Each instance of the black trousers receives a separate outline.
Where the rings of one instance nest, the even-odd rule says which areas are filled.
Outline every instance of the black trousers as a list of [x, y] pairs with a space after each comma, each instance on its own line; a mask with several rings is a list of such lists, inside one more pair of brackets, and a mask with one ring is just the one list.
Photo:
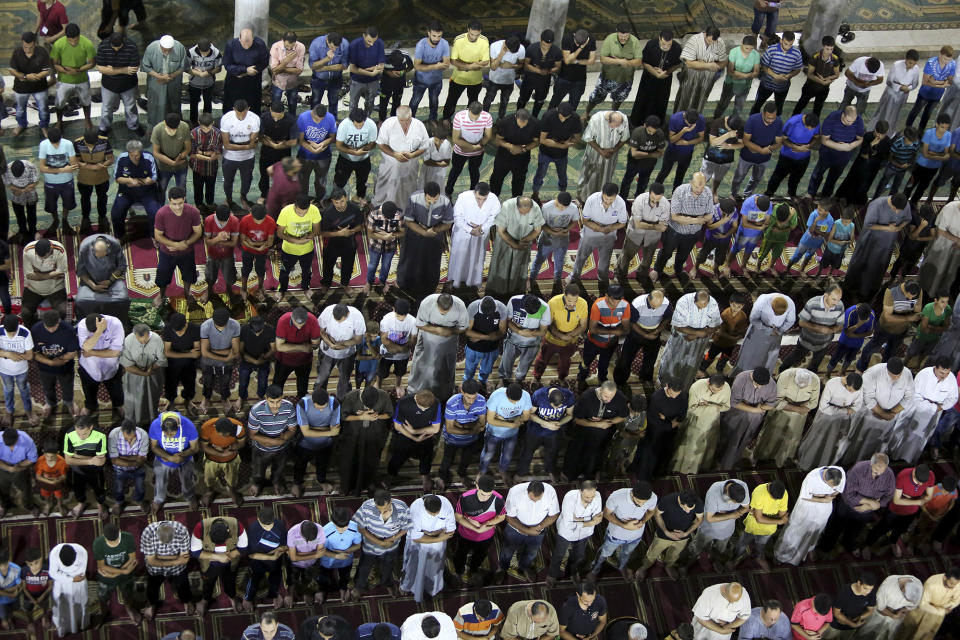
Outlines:
[[793, 109], [793, 115], [801, 114], [811, 99], [815, 102], [812, 112], [819, 117], [829, 92], [829, 86], [818, 84], [807, 80], [802, 87], [801, 94]]
[[281, 560], [270, 561], [258, 560], [249, 560], [248, 565], [250, 572], [244, 595], [245, 600], [252, 601], [256, 595], [260, 583], [264, 576], [268, 576], [268, 583], [269, 587], [268, 594], [268, 598], [274, 598], [278, 595], [283, 576]]
[[367, 181], [371, 168], [371, 161], [369, 157], [358, 161], [353, 161], [349, 160], [343, 155], [339, 155], [335, 167], [334, 180], [334, 184], [341, 189], [346, 186], [351, 175], [355, 175], [356, 195], [360, 198], [365, 198], [367, 191]]
[[853, 510], [841, 499], [837, 499], [834, 504], [833, 512], [826, 526], [818, 544], [818, 548], [826, 552], [832, 550], [837, 542], [841, 543], [844, 549], [849, 552], [856, 548], [857, 539], [862, 532], [866, 530], [869, 525], [875, 522], [876, 518], [875, 512], [860, 513]]
[[446, 120], [451, 120], [457, 109], [457, 102], [465, 90], [468, 97], [468, 103], [478, 101], [480, 92], [482, 87], [481, 83], [473, 85], [463, 85], [455, 82], [451, 79], [448, 85], [448, 92], [442, 113], [442, 118]]
[[582, 476], [586, 478], [594, 478], [600, 461], [604, 459], [605, 451], [612, 435], [611, 430], [580, 426], [573, 426], [568, 432], [570, 439], [564, 462], [564, 474], [572, 480]]
[[696, 242], [698, 234], [681, 234], [668, 226], [662, 237], [662, 246], [653, 268], [663, 278], [663, 270], [670, 256], [675, 252], [674, 263], [674, 271], [676, 276], [683, 271], [686, 262]]
[[151, 606], [157, 607], [163, 604], [160, 598], [160, 588], [166, 580], [174, 587], [177, 598], [184, 604], [194, 601], [193, 595], [189, 585], [188, 572], [184, 566], [184, 570], [177, 574], [165, 576], [161, 575], [148, 574], [147, 578], [146, 597]]
[[633, 198], [637, 197], [646, 190], [650, 177], [655, 167], [656, 161], [650, 166], [644, 166], [637, 162], [633, 162], [628, 158], [621, 183], [620, 188], [620, 196], [625, 200], [629, 198], [629, 191], [632, 182], [636, 179], [636, 189]]
[[99, 217], [104, 218], [107, 216], [107, 202], [108, 196], [109, 180], [94, 186], [77, 182], [77, 186], [80, 196], [81, 214], [83, 219], [89, 219], [92, 208], [92, 194], [96, 190], [97, 200], [97, 212]]
[[885, 535], [889, 534], [888, 541], [892, 544], [896, 544], [912, 523], [916, 519], [917, 514], [900, 515], [892, 512], [888, 509], [885, 509], [879, 521], [870, 530], [865, 540], [865, 546], [871, 546], [881, 539]]
[[550, 88], [550, 76], [537, 75], [525, 73], [520, 86], [519, 95], [516, 107], [518, 110], [524, 108], [532, 95], [534, 102], [531, 114], [533, 118], [538, 118]]
[[632, 364], [638, 352], [642, 351], [643, 355], [639, 377], [640, 381], [652, 381], [654, 368], [661, 344], [660, 338], [650, 339], [631, 334], [624, 341], [618, 361], [614, 369], [613, 379], [620, 386], [627, 384], [632, 370]]
[[684, 183], [684, 178], [690, 164], [692, 157], [692, 153], [681, 153], [668, 146], [664, 154], [660, 172], [657, 175], [656, 182], [663, 184], [676, 164], [676, 172], [674, 178], [674, 190]]
[[331, 592], [336, 590], [345, 591], [348, 587], [352, 569], [352, 564], [345, 567], [331, 568], [320, 566], [317, 578], [317, 582], [321, 590], [325, 592]]
[[589, 369], [595, 357], [598, 361], [598, 379], [601, 383], [607, 380], [610, 361], [618, 345], [616, 341], [606, 347], [602, 347], [598, 346], [589, 340], [585, 340], [582, 355], [582, 357], [577, 376], [578, 380], [582, 382], [586, 380], [589, 375]]
[[810, 160], [809, 156], [803, 159], [796, 159], [785, 156], [781, 152], [774, 170], [768, 182], [765, 194], [772, 197], [776, 192], [785, 177], [787, 180], [789, 196], [795, 198], [802, 178], [808, 167]]
[[639, 440], [633, 461], [629, 467], [629, 471], [634, 474], [640, 480], [651, 481], [658, 467], [667, 465], [672, 457], [675, 429], [653, 429], [649, 424], [645, 437]]
[[112, 378], [101, 382], [92, 379], [81, 365], [78, 368], [81, 385], [84, 395], [84, 406], [88, 411], [93, 412], [98, 410], [97, 394], [101, 383], [105, 386], [108, 392], [112, 405], [114, 409], [119, 409], [123, 407], [124, 399], [122, 385], [122, 375], [119, 370]]
[[168, 363], [164, 381], [164, 396], [172, 405], [177, 396], [178, 386], [183, 385], [181, 395], [187, 405], [196, 396], [196, 389], [197, 360], [192, 358], [168, 358]]
[[512, 177], [511, 188], [511, 194], [514, 198], [523, 194], [526, 176], [528, 170], [530, 157], [530, 153], [514, 155], [501, 148], [496, 154], [489, 184], [492, 192], [500, 196], [505, 178], [509, 173]]
[[556, 472], [558, 452], [561, 436], [560, 430], [551, 431], [530, 422], [523, 436], [524, 440], [522, 450], [517, 463], [517, 476], [523, 476], [528, 475], [533, 456], [539, 447], [544, 449], [542, 459], [546, 470], [550, 475]]
[[345, 287], [349, 286], [356, 258], [356, 245], [354, 235], [343, 238], [325, 238], [322, 251], [321, 286], [328, 287], [332, 285], [335, 264], [339, 258], [341, 262], [341, 284]]
[[369, 582], [369, 575], [374, 565], [378, 567], [380, 578], [380, 585], [387, 587], [391, 586], [395, 583], [393, 574], [397, 556], [399, 553], [399, 546], [398, 548], [379, 555], [373, 555], [365, 553], [361, 555], [355, 577], [355, 587], [359, 590], [364, 590], [368, 588]]
[[311, 450], [298, 446], [293, 449], [294, 469], [293, 475], [294, 483], [299, 485], [304, 482], [306, 470], [309, 463], [313, 463], [316, 473], [316, 478], [318, 483], [325, 483], [328, 466], [333, 449], [332, 445], [316, 450]]
[[283, 158], [291, 155], [291, 149], [286, 149], [282, 150], [261, 146], [258, 166], [259, 172], [259, 178], [258, 187], [261, 197], [267, 198], [271, 179], [267, 171], [268, 168], [278, 162], [282, 161]]
[[302, 398], [307, 394], [308, 384], [312, 366], [312, 362], [294, 367], [290, 366], [278, 361], [275, 365], [274, 372], [273, 384], [283, 388], [289, 375], [294, 372], [296, 379], [297, 397]]
[[912, 205], [915, 207], [923, 196], [927, 188], [933, 180], [940, 168], [931, 168], [916, 164], [913, 170], [913, 184], [908, 196]]
[[450, 469], [453, 465], [455, 459], [458, 454], [460, 458], [458, 466], [458, 473], [460, 477], [467, 477], [468, 473], [467, 469], [474, 461], [482, 449], [483, 441], [480, 436], [474, 442], [461, 446], [457, 446], [444, 443], [443, 455], [439, 471], [439, 476], [446, 483], [450, 481]]
[[483, 562], [488, 556], [488, 551], [493, 540], [493, 536], [485, 540], [479, 541], [469, 540], [458, 535], [453, 561], [453, 568], [458, 575], [462, 575], [468, 567], [471, 573], [477, 572], [480, 568]]
[[232, 600], [236, 600], [236, 573], [230, 563], [222, 563], [212, 562], [209, 566], [206, 572], [202, 572], [202, 599], [208, 603], [212, 603], [214, 599], [214, 589], [218, 580], [220, 580], [224, 594]]
[[434, 439], [430, 438], [417, 442], [395, 432], [391, 448], [392, 452], [388, 465], [388, 473], [392, 476], [396, 476], [405, 462], [412, 457], [419, 461], [419, 475], [429, 475], [433, 457]]
[[263, 488], [266, 484], [267, 471], [270, 470], [270, 478], [271, 484], [278, 486], [283, 485], [283, 471], [288, 458], [290, 449], [288, 447], [278, 451], [263, 451], [259, 449], [253, 449], [252, 454], [251, 468], [252, 482], [257, 488]]
[[456, 182], [463, 169], [464, 165], [467, 165], [470, 178], [470, 190], [474, 189], [479, 181], [480, 169], [483, 158], [483, 154], [472, 156], [464, 156], [454, 152], [452, 156], [450, 170], [445, 187], [445, 191], [448, 197], [453, 194]]
[[487, 81], [484, 85], [485, 89], [484, 97], [482, 102], [483, 106], [483, 110], [489, 112], [495, 98], [499, 95], [497, 118], [501, 119], [505, 117], [510, 97], [515, 86], [513, 83], [507, 84], [499, 84]]
[[281, 269], [278, 277], [280, 293], [284, 293], [288, 290], [290, 273], [293, 269], [295, 265], [299, 263], [301, 270], [301, 289], [305, 291], [309, 289], [312, 276], [312, 263], [314, 256], [315, 250], [303, 255], [289, 254], [281, 251]]
[[205, 175], [201, 175], [196, 172], [192, 172], [193, 182], [193, 190], [194, 204], [198, 206], [205, 204], [208, 206], [214, 206], [215, 202], [215, 192], [217, 181], [217, 174], [209, 176]]
[[751, 114], [759, 113], [763, 106], [771, 96], [773, 96], [777, 109], [778, 116], [783, 113], [784, 102], [787, 95], [787, 91], [775, 92], [770, 89], [765, 87], [761, 84], [758, 89], [755, 101], [751, 110]]
[[812, 353], [812, 357], [810, 363], [805, 367], [810, 371], [816, 373], [829, 347], [829, 343], [822, 348], [816, 351], [812, 351], [796, 343], [794, 348], [783, 360], [779, 371], [781, 373], [787, 369], [795, 366], [801, 362]]
[[560, 578], [561, 570], [561, 563], [566, 552], [569, 548], [569, 556], [566, 565], [566, 574], [571, 575], [583, 561], [585, 555], [586, 545], [590, 538], [586, 538], [573, 542], [569, 541], [559, 535], [555, 537], [555, 542], [551, 557], [548, 574], [555, 579]]

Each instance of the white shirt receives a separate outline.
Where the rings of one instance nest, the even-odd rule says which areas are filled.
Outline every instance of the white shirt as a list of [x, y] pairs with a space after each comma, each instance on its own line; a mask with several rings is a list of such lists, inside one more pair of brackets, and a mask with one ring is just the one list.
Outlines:
[[879, 363], [867, 369], [862, 376], [863, 406], [868, 409], [872, 409], [876, 406], [888, 411], [900, 403], [904, 409], [910, 408], [914, 400], [914, 383], [913, 376], [909, 369], [904, 368], [901, 375], [896, 380], [892, 380], [887, 372], [887, 363]]
[[[403, 320], [399, 320], [395, 312], [388, 312], [380, 322], [380, 332], [385, 333], [392, 342], [403, 345], [410, 345], [414, 344], [417, 332], [416, 319], [413, 314], [408, 313]], [[411, 357], [412, 351], [401, 353], [390, 353], [381, 343], [380, 352], [381, 358], [388, 360], [405, 360]]]
[[914, 379], [914, 401], [917, 405], [917, 409], [922, 408], [929, 412], [936, 412], [940, 407], [944, 410], [952, 408], [958, 402], [958, 387], [956, 377], [952, 374], [948, 374], [944, 380], [938, 380], [934, 372], [934, 367], [930, 366], [919, 371]]
[[824, 385], [821, 395], [818, 411], [826, 415], [847, 415], [847, 408], [857, 411], [863, 407], [863, 388], [851, 392], [844, 385], [845, 376], [837, 376], [832, 378]]
[[602, 512], [602, 499], [600, 493], [596, 491], [591, 501], [585, 506], [582, 501], [580, 490], [574, 489], [566, 493], [562, 502], [560, 516], [557, 522], [557, 532], [563, 538], [571, 542], [575, 542], [592, 536], [596, 525], [585, 526], [584, 522], [592, 519]]
[[715, 299], [711, 296], [706, 307], [701, 309], [696, 304], [696, 291], [681, 296], [675, 306], [674, 313], [671, 319], [671, 326], [678, 327], [687, 327], [695, 329], [700, 329], [719, 326], [722, 322], [718, 304]]
[[[336, 320], [333, 315], [335, 305], [330, 305], [323, 310], [318, 318], [319, 326], [334, 341], [343, 342], [365, 334], [366, 324], [363, 314], [356, 307], [348, 306], [348, 316], [341, 321]], [[344, 349], [333, 349], [325, 342], [321, 342], [321, 354], [337, 359], [346, 358], [356, 352], [356, 344]]]
[[[409, 616], [402, 624], [400, 628], [401, 640], [458, 640], [457, 632], [452, 619], [447, 614], [437, 611], [420, 613]], [[434, 617], [440, 624], [440, 632], [436, 637], [431, 639], [426, 637], [422, 630], [422, 625], [423, 619], [429, 616]]]
[[[754, 304], [750, 314], [750, 324], [761, 323], [767, 327], [775, 329], [783, 333], [787, 332], [794, 326], [796, 319], [795, 303], [789, 297], [779, 293], [770, 293], [760, 295]], [[772, 308], [772, 301], [778, 297], [787, 300], [787, 309], [783, 314], [777, 315]]]
[[486, 237], [501, 208], [501, 204], [495, 193], [489, 193], [482, 205], [478, 206], [476, 198], [476, 191], [463, 191], [458, 195], [454, 204], [454, 220], [453, 235], [469, 236], [474, 225], [481, 227], [483, 233], [481, 237]]
[[655, 206], [650, 204], [650, 193], [646, 192], [634, 199], [631, 210], [631, 218], [626, 228], [626, 237], [641, 245], [650, 237], [646, 234], [657, 234], [657, 238], [661, 232], [647, 229], [638, 229], [634, 227], [634, 222], [643, 222], [649, 224], [667, 224], [670, 219], [670, 200], [663, 196]]
[[[488, 76], [490, 81], [496, 84], [513, 84], [516, 78], [517, 68], [504, 69], [502, 66], [497, 69], [490, 69]], [[507, 49], [501, 61], [512, 64], [516, 64], [522, 61], [525, 57], [525, 47], [521, 44], [516, 54], [512, 53]], [[505, 49], [505, 40], [499, 40], [491, 43], [489, 53], [491, 61], [495, 60], [500, 53], [501, 49]]]
[[[631, 488], [623, 488], [615, 491], [607, 497], [606, 509], [611, 511], [620, 521], [642, 520], [649, 511], [655, 508], [658, 502], [657, 494], [653, 493], [649, 499], [639, 506], [634, 503]], [[643, 535], [645, 526], [635, 530], [629, 530], [610, 522], [606, 531], [606, 536], [623, 541], [632, 541], [640, 539]]]
[[[394, 116], [386, 119], [381, 125], [376, 142], [390, 147], [396, 153], [413, 152], [426, 148], [431, 139], [423, 123], [415, 117], [410, 121], [407, 132], [404, 132], [398, 118]], [[387, 154], [382, 154], [382, 161], [398, 162]]]
[[[19, 325], [13, 336], [9, 335], [6, 330], [0, 327], [0, 350], [9, 351], [14, 353], [23, 354], [35, 347], [29, 330], [24, 325]], [[0, 373], [13, 376], [20, 375], [28, 372], [29, 362], [25, 360], [15, 360], [8, 358], [0, 357]]]
[[[599, 191], [588, 196], [583, 207], [582, 214], [583, 220], [589, 220], [602, 225], [627, 223], [628, 215], [625, 202], [618, 194], [610, 207], [604, 208], [602, 200], [603, 193]], [[585, 238], [592, 237], [607, 237], [611, 235], [616, 235], [616, 232], [604, 233], [595, 231], [584, 225], [581, 233]]]
[[725, 598], [721, 590], [726, 583], [718, 583], [705, 588], [693, 607], [693, 617], [705, 620], [710, 620], [722, 624], [730, 623], [738, 619], [746, 619], [750, 617], [751, 611], [751, 601], [747, 591], [743, 589], [740, 599], [731, 603]]
[[[260, 117], [248, 110], [242, 121], [238, 119], [235, 111], [231, 110], [222, 116], [220, 127], [221, 131], [229, 134], [230, 142], [236, 144], [245, 144], [249, 142], [252, 134], [260, 132]], [[223, 160], [241, 161], [252, 159], [256, 156], [256, 149], [242, 150], [243, 151], [223, 149]]]
[[[848, 68], [851, 74], [861, 81], [866, 82], [870, 82], [885, 75], [885, 67], [881, 61], [878, 71], [874, 73], [869, 71], [866, 67], [866, 62], [870, 56], [863, 56], [856, 59]], [[848, 79], [846, 79], [846, 86], [853, 91], [859, 93], [870, 92], [869, 88], [865, 89], [853, 83]]]
[[908, 599], [904, 593], [904, 588], [899, 584], [902, 579], [908, 584], [913, 583], [919, 588], [919, 592], [922, 593], [922, 582], [917, 578], [910, 575], [890, 575], [882, 581], [877, 590], [876, 599], [876, 611], [877, 615], [884, 609], [896, 610], [900, 609], [915, 610], [919, 604], [919, 601], [915, 602]]
[[536, 502], [528, 496], [528, 481], [514, 486], [508, 492], [505, 503], [505, 510], [506, 516], [515, 518], [526, 526], [535, 526], [548, 517], [560, 513], [560, 508], [556, 491], [551, 485], [543, 483], [544, 493]]
[[415, 500], [409, 507], [410, 523], [408, 530], [408, 537], [412, 540], [418, 540], [426, 534], [431, 534], [442, 530], [452, 534], [456, 528], [456, 520], [453, 506], [445, 496], [437, 495], [441, 502], [441, 509], [435, 516], [426, 511], [422, 497]]

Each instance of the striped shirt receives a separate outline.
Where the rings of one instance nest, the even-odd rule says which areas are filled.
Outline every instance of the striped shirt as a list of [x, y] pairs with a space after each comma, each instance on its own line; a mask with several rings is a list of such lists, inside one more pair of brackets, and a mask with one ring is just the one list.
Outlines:
[[891, 163], [895, 161], [899, 163], [908, 165], [913, 163], [920, 147], [920, 142], [917, 138], [908, 144], [902, 134], [892, 143], [890, 150], [890, 168], [899, 171], [904, 171], [907, 167], [897, 167]]
[[[462, 392], [449, 398], [445, 406], [444, 419], [452, 420], [460, 424], [468, 424], [476, 421], [486, 414], [486, 401], [483, 395], [478, 394], [469, 408], [464, 407]], [[471, 435], [453, 434], [449, 433], [444, 423], [442, 436], [445, 443], [452, 446], [462, 446], [473, 443], [480, 437], [479, 432]]]
[[636, 321], [639, 326], [647, 330], [653, 330], [659, 326], [670, 307], [670, 301], [665, 297], [660, 305], [655, 309], [650, 307], [648, 301], [648, 294], [642, 294], [633, 300], [632, 304], [637, 313]]
[[[149, 438], [147, 432], [139, 427], [135, 428], [136, 438], [133, 444], [129, 443], [123, 435], [121, 427], [116, 427], [110, 431], [107, 441], [108, 453], [110, 458], [114, 459], [118, 457], [142, 457], [146, 458], [149, 448]], [[129, 468], [113, 464], [114, 468], [120, 470]]]
[[[398, 499], [391, 499], [393, 509], [389, 518], [385, 522], [373, 499], [367, 499], [353, 516], [353, 521], [369, 533], [381, 539], [386, 539], [408, 529], [411, 524], [409, 509], [405, 503]], [[362, 543], [362, 549], [365, 554], [375, 555], [379, 556], [396, 550], [400, 544], [400, 540], [395, 541], [393, 545], [387, 548], [372, 544], [365, 536]]]
[[[690, 184], [686, 183], [674, 190], [670, 203], [670, 210], [672, 214], [696, 217], [713, 214], [714, 210], [713, 194], [709, 187], [705, 186], [699, 195], [693, 194]], [[698, 233], [703, 225], [699, 224], [679, 224], [671, 218], [668, 225], [678, 233], [688, 235]]]
[[[597, 299], [592, 306], [590, 314], [590, 320], [597, 321], [599, 331], [605, 328], [614, 329], [621, 325], [622, 319], [627, 312], [628, 304], [625, 300], [618, 300], [616, 307], [611, 308], [605, 296]], [[611, 334], [587, 331], [587, 337], [591, 342], [600, 347], [606, 347], [617, 340], [618, 336]]]
[[[276, 413], [271, 412], [266, 399], [255, 404], [249, 412], [247, 426], [250, 433], [259, 433], [262, 437], [277, 438], [288, 429], [296, 428], [297, 424], [295, 405], [287, 400], [283, 400], [279, 409]], [[291, 441], [281, 442], [274, 446], [266, 446], [251, 438], [251, 443], [254, 448], [262, 452], [280, 452], [290, 446]]]
[[714, 298], [710, 297], [708, 304], [702, 309], [696, 305], [696, 291], [681, 296], [677, 301], [671, 321], [671, 326], [678, 327], [686, 327], [694, 329], [702, 329], [708, 327], [715, 327], [721, 325], [721, 317], [718, 304]]
[[[149, 524], [143, 532], [141, 538], [141, 553], [145, 556], [157, 556], [165, 558], [169, 558], [190, 552], [190, 534], [185, 525], [175, 521], [160, 521]], [[161, 575], [165, 576], [178, 575], [184, 571], [187, 565], [163, 566], [153, 566], [147, 563], [147, 572], [152, 575]], [[160, 541], [158, 530], [163, 525], [173, 526], [174, 534], [170, 543], [165, 544]]]
[[[191, 131], [191, 155], [199, 153], [210, 155], [217, 153], [222, 153], [223, 149], [221, 130], [212, 125], [210, 130], [205, 132], [198, 126]], [[219, 163], [215, 160], [211, 161], [191, 158], [188, 163], [192, 171], [201, 176], [216, 176]]]
[[[482, 140], [485, 129], [491, 128], [493, 123], [491, 115], [487, 111], [482, 111], [475, 121], [471, 119], [469, 110], [462, 110], [455, 114], [452, 124], [453, 131], [460, 131], [460, 138], [466, 142], [473, 144], [478, 144]], [[464, 151], [460, 146], [455, 144], [454, 147], [454, 152], [465, 157], [477, 156], [483, 154], [483, 149], [472, 151]]]
[[[789, 50], [783, 51], [782, 43], [778, 43], [769, 47], [765, 50], [761, 58], [762, 67], [777, 74], [787, 75], [803, 67], [803, 59], [799, 47], [793, 45]], [[789, 88], [790, 82], [775, 80], [765, 73], [760, 76], [760, 85], [774, 92], [784, 92]]]
[[[838, 301], [832, 308], [828, 309], [824, 306], [823, 296], [817, 296], [807, 301], [799, 315], [798, 320], [825, 326], [834, 326], [842, 323], [845, 310], [842, 301]], [[816, 351], [823, 348], [833, 340], [833, 335], [814, 332], [802, 327], [798, 343], [798, 345], [811, 351]]]
[[458, 632], [462, 632], [465, 635], [482, 637], [489, 635], [492, 628], [503, 621], [504, 615], [502, 611], [496, 604], [491, 602], [492, 608], [490, 615], [486, 618], [481, 618], [474, 610], [474, 603], [468, 603], [459, 608], [453, 620], [454, 626]]

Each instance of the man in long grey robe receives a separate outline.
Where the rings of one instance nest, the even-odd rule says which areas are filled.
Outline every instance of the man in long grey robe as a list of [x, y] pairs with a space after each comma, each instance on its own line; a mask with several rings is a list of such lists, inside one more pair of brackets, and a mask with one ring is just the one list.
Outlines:
[[430, 389], [443, 403], [453, 394], [455, 385], [455, 373], [459, 334], [465, 332], [469, 324], [466, 306], [460, 298], [447, 294], [431, 294], [420, 303], [416, 320], [418, 336], [411, 363], [411, 372], [407, 387], [408, 393], [414, 393], [422, 389]]
[[439, 282], [443, 252], [447, 249], [447, 231], [452, 227], [454, 219], [452, 204], [438, 183], [432, 182], [426, 184], [422, 191], [417, 191], [410, 195], [404, 209], [404, 238], [400, 251], [397, 270], [397, 285], [415, 299], [419, 299], [435, 290]]
[[626, 116], [620, 111], [601, 111], [592, 115], [581, 138], [586, 145], [584, 151], [578, 184], [578, 198], [582, 202], [590, 195], [601, 190], [604, 184], [611, 182], [617, 164], [619, 150], [626, 143], [630, 136], [629, 123]]
[[810, 426], [800, 443], [798, 450], [797, 465], [800, 469], [808, 470], [836, 463], [839, 458], [837, 451], [839, 440], [848, 432], [853, 416], [863, 407], [862, 376], [858, 373], [854, 372], [846, 375], [832, 378], [823, 386], [818, 409]]
[[869, 301], [879, 289], [886, 273], [900, 232], [911, 221], [911, 212], [908, 199], [904, 194], [899, 193], [874, 199], [868, 206], [864, 218], [861, 232], [857, 240], [854, 252], [847, 269], [843, 289], [857, 296], [857, 301]]
[[935, 223], [937, 235], [927, 248], [918, 278], [919, 284], [928, 297], [943, 295], [949, 290], [960, 269], [960, 202], [951, 202], [943, 207], [938, 214]]
[[848, 467], [858, 461], [866, 459], [879, 451], [894, 427], [898, 414], [909, 408], [914, 401], [914, 382], [912, 374], [899, 357], [895, 357], [884, 363], [879, 363], [866, 370], [863, 374], [863, 408], [855, 414], [849, 432], [838, 446], [838, 456], [843, 460], [843, 466]]
[[122, 382], [124, 394], [124, 415], [139, 425], [147, 424], [157, 416], [159, 402], [164, 390], [164, 375], [167, 362], [162, 338], [150, 330], [146, 324], [136, 324], [129, 335], [125, 337], [119, 362], [125, 368]]
[[811, 371], [801, 368], [790, 368], [780, 373], [777, 381], [778, 399], [776, 408], [767, 414], [764, 426], [758, 440], [755, 457], [757, 460], [774, 459], [781, 468], [795, 456], [807, 417], [808, 413], [817, 407], [820, 394], [820, 380]]
[[896, 61], [888, 67], [889, 72], [885, 80], [885, 89], [877, 106], [877, 110], [869, 125], [869, 130], [874, 130], [878, 122], [882, 120], [889, 124], [891, 135], [898, 131], [897, 125], [902, 108], [906, 103], [910, 92], [920, 87], [921, 75], [921, 68], [917, 66], [918, 60], [914, 57]]
[[148, 44], [141, 60], [141, 71], [147, 74], [146, 83], [147, 117], [150, 127], [164, 120], [166, 114], [172, 112], [181, 114], [182, 74], [190, 69], [190, 59], [184, 46], [170, 35], [164, 35], [158, 40]]
[[400, 586], [401, 591], [411, 593], [415, 602], [420, 603], [426, 597], [432, 597], [438, 594], [443, 588], [444, 559], [447, 542], [453, 536], [456, 529], [456, 520], [454, 510], [448, 499], [441, 495], [426, 495], [412, 502], [409, 510], [410, 522], [404, 550], [402, 576]]
[[431, 138], [422, 122], [414, 117], [408, 105], [401, 105], [397, 110], [397, 115], [382, 121], [376, 142], [381, 153], [372, 205], [378, 207], [388, 200], [397, 204], [406, 203], [411, 193], [417, 190], [420, 184], [418, 178], [420, 167], [420, 158], [426, 151]]
[[721, 322], [719, 307], [715, 299], [704, 289], [684, 295], [677, 301], [671, 321], [671, 333], [660, 359], [659, 377], [674, 376], [681, 381], [683, 390], [689, 388], [698, 373], [700, 363], [711, 342]]
[[740, 349], [734, 372], [749, 370], [762, 367], [772, 370], [778, 360], [783, 335], [793, 327], [796, 321], [795, 303], [788, 297], [778, 293], [761, 294], [754, 303], [750, 315], [750, 324]]
[[540, 206], [527, 196], [520, 196], [503, 202], [500, 211], [494, 221], [498, 235], [494, 241], [487, 281], [486, 294], [507, 296], [524, 292], [531, 256], [531, 244], [537, 238], [545, 222]]
[[759, 367], [753, 370], [742, 372], [736, 376], [731, 387], [730, 410], [721, 417], [720, 446], [716, 468], [723, 470], [733, 469], [740, 460], [746, 447], [754, 440], [767, 412], [776, 406], [777, 398], [777, 384], [771, 378], [769, 370], [763, 367]]
[[75, 299], [78, 317], [84, 317], [91, 312], [103, 310], [100, 305], [118, 303], [129, 303], [129, 294], [126, 284], [127, 263], [124, 250], [118, 241], [109, 234], [90, 235], [82, 241], [79, 247], [76, 265], [76, 271], [79, 288]]

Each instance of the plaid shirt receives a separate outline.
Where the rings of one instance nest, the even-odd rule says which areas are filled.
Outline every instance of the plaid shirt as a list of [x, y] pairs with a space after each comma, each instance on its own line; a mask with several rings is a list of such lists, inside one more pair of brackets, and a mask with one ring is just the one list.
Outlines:
[[[699, 196], [692, 193], [690, 184], [686, 183], [674, 190], [670, 203], [671, 214], [675, 214], [693, 217], [700, 217], [714, 212], [713, 195], [709, 187], [704, 187]], [[668, 224], [676, 233], [687, 235], [698, 233], [703, 226], [702, 224], [680, 224], [671, 219]]]
[[[211, 127], [210, 132], [205, 132], [198, 126], [191, 131], [191, 154], [202, 153], [206, 154], [221, 153], [223, 150], [221, 132], [216, 126]], [[201, 176], [216, 176], [218, 171], [218, 162], [203, 161], [196, 159], [189, 159], [189, 165], [193, 172]]]
[[[129, 443], [125, 438], [122, 433], [117, 433], [112, 442], [110, 437], [115, 435], [112, 431], [108, 436], [108, 448], [111, 443], [116, 447], [115, 455], [118, 457], [134, 457], [143, 456], [144, 441], [148, 439], [147, 433], [142, 428], [135, 428], [136, 438], [133, 444]], [[123, 470], [130, 468], [114, 464], [114, 469]], [[115, 453], [111, 450], [111, 456]]]
[[[394, 216], [388, 219], [382, 212], [382, 207], [378, 207], [368, 213], [368, 221], [374, 230], [390, 233], [396, 232], [399, 228], [404, 215], [402, 210], [398, 208]], [[388, 253], [397, 251], [398, 239], [394, 237], [386, 241], [373, 238], [370, 241], [370, 250], [381, 253]]]
[[[141, 539], [141, 551], [144, 557], [154, 555], [164, 557], [171, 557], [190, 552], [190, 535], [187, 529], [183, 524], [173, 521], [159, 521], [150, 524], [143, 532]], [[147, 564], [148, 574], [169, 576], [178, 575], [186, 569], [186, 565], [157, 567]], [[172, 541], [168, 544], [161, 543], [158, 534], [159, 527], [165, 523], [174, 525], [174, 536]]]

